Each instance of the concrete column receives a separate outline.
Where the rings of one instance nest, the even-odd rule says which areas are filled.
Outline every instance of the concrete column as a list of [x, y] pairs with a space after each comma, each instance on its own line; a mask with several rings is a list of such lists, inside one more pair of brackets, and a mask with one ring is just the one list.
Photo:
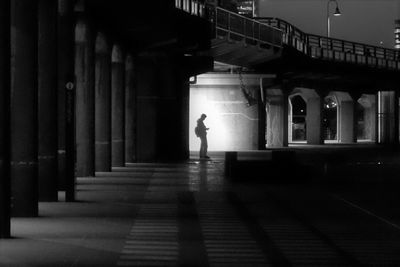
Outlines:
[[361, 98], [362, 94], [358, 92], [351, 92], [350, 95], [353, 101], [352, 100], [353, 106], [353, 138], [351, 142], [356, 143], [357, 143], [358, 139], [358, 133], [359, 129], [358, 124], [359, 111], [358, 106], [359, 105], [358, 100]]
[[136, 88], [135, 84], [134, 63], [132, 55], [127, 55], [126, 59], [125, 76], [125, 130], [125, 161], [129, 163], [136, 162]]
[[366, 109], [364, 115], [364, 121], [368, 122], [368, 135], [369, 139], [376, 142], [377, 138], [376, 132], [377, 124], [377, 108], [376, 95], [368, 95], [369, 98], [371, 102], [371, 106]]
[[37, 121], [37, 25], [37, 14], [38, 2], [34, 0], [15, 0], [11, 2], [11, 53], [13, 56], [11, 58], [11, 162], [12, 200], [12, 212], [14, 216], [38, 216], [38, 174]]
[[57, 144], [57, 51], [57, 37], [56, 32], [57, 10], [57, 2], [52, 0], [39, 0], [38, 57], [39, 70], [38, 75], [38, 88], [39, 92], [38, 97], [38, 118], [39, 142], [38, 153], [39, 189], [39, 200], [44, 201], [57, 201], [58, 197], [57, 182], [57, 177], [58, 173], [57, 168], [57, 155], [58, 151]]
[[93, 34], [89, 26], [84, 19], [79, 18], [76, 25], [75, 46], [75, 65], [76, 87], [76, 156], [77, 157], [76, 162], [77, 176], [94, 176], [94, 47]]
[[343, 143], [350, 143], [354, 142], [355, 135], [354, 128], [355, 119], [354, 106], [354, 100], [349, 100], [351, 101], [342, 101], [339, 106], [340, 110], [339, 113], [340, 123], [339, 131], [340, 129], [340, 142]]
[[395, 100], [395, 93], [392, 91], [380, 91], [379, 93], [378, 102], [379, 108], [378, 112], [379, 116], [379, 128], [378, 132], [379, 132], [380, 143], [387, 144], [395, 144], [397, 139], [395, 136], [395, 109], [396, 111], [395, 105], [396, 101]]
[[125, 79], [124, 81], [125, 66], [123, 54], [120, 46], [114, 45], [112, 52], [112, 63], [111, 86], [111, 96], [112, 102], [111, 109], [112, 119], [111, 126], [112, 140], [112, 166], [125, 166], [125, 116], [124, 118], [125, 110]]
[[267, 147], [284, 147], [288, 145], [288, 99], [286, 95], [282, 89], [267, 89], [267, 96], [266, 94], [267, 102]]
[[9, 142], [10, 134], [10, 123], [9, 119], [10, 99], [10, 4], [9, 0], [0, 1], [0, 238], [6, 237], [10, 237], [10, 195], [11, 195], [9, 166], [10, 164], [10, 140]]
[[101, 32], [97, 36], [95, 49], [96, 53], [95, 72], [95, 171], [111, 171], [111, 56], [110, 49], [107, 43], [106, 37]]
[[157, 137], [157, 158], [164, 160], [181, 159], [184, 157], [185, 144], [184, 146], [185, 137], [188, 136], [188, 120], [187, 118], [189, 107], [185, 107], [184, 99], [186, 98], [189, 92], [189, 87], [184, 85], [189, 83], [188, 82], [189, 77], [186, 77], [178, 72], [176, 64], [173, 56], [165, 54], [159, 54], [157, 59], [159, 72], [158, 75], [160, 83], [158, 110], [158, 121], [157, 126], [159, 130]]
[[393, 144], [397, 146], [399, 145], [399, 107], [399, 94], [398, 90], [396, 90], [393, 92], [394, 96], [394, 137]]
[[324, 139], [322, 123], [323, 117], [323, 111], [324, 95], [310, 97], [307, 102], [307, 109], [306, 126], [307, 144], [318, 145], [324, 144]]
[[136, 153], [138, 161], [150, 161], [156, 159], [157, 121], [158, 85], [158, 81], [155, 58], [151, 54], [146, 54], [138, 57], [136, 70], [137, 84], [137, 127], [136, 131], [137, 135], [137, 148]]
[[380, 92], [378, 91], [374, 96], [376, 105], [375, 103], [376, 110], [374, 120], [375, 118], [375, 129], [374, 127], [375, 135], [375, 143], [377, 144], [381, 143], [380, 126], [381, 111], [380, 106]]
[[58, 48], [57, 50], [58, 94], [58, 107], [57, 114], [58, 118], [57, 122], [58, 126], [58, 187], [61, 191], [66, 189], [67, 172], [69, 176], [74, 175], [75, 169], [74, 165], [71, 172], [71, 167], [66, 168], [66, 104], [67, 104], [66, 97], [66, 84], [69, 82], [75, 82], [74, 73], [74, 47], [75, 43], [74, 38], [74, 30], [75, 24], [73, 12], [73, 4], [74, 0], [58, 0], [57, 44]]
[[180, 110], [178, 114], [181, 115], [179, 119], [181, 124], [179, 129], [178, 140], [180, 149], [178, 152], [178, 159], [189, 159], [189, 130], [193, 132], [193, 129], [189, 129], [190, 119], [189, 108], [190, 110], [190, 90], [189, 77], [183, 77], [181, 76], [178, 82], [181, 89], [178, 93]]
[[[363, 116], [364, 126], [363, 130], [364, 134], [364, 137], [366, 140], [375, 141], [375, 137], [376, 119], [377, 116], [376, 111], [376, 102], [375, 97], [376, 96], [372, 95], [363, 94], [357, 101], [356, 105], [360, 104], [363, 108]], [[357, 133], [359, 130], [357, 125], [357, 127]], [[358, 114], [355, 116], [359, 116]]]

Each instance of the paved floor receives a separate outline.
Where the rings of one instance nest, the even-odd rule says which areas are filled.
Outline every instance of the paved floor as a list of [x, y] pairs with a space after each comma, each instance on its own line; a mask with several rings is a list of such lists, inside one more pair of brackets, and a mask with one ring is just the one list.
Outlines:
[[0, 266], [194, 266], [373, 266], [400, 266], [400, 224], [399, 197], [397, 185], [355, 184], [351, 185], [339, 184], [334, 186], [303, 184], [232, 184], [223, 177], [223, 160], [200, 161], [192, 160], [186, 163], [168, 164], [132, 164], [123, 168], [114, 168], [113, 173], [97, 173], [96, 177], [78, 179], [78, 203], [40, 203], [40, 218], [16, 218], [12, 220], [13, 239], [0, 241]]

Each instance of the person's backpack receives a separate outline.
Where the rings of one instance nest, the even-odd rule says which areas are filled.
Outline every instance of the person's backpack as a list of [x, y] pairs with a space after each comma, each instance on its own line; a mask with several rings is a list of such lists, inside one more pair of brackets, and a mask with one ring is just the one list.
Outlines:
[[199, 132], [199, 128], [196, 126], [194, 129], [195, 134], [198, 138], [200, 134]]

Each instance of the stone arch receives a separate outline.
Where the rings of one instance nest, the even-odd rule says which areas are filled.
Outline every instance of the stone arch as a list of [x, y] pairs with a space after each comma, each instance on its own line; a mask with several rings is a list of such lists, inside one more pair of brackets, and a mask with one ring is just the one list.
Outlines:
[[[289, 99], [293, 99], [293, 97], [300, 96], [304, 101], [306, 105], [305, 114], [304, 128], [305, 136], [304, 140], [305, 140], [310, 144], [320, 144], [320, 125], [320, 97], [317, 92], [313, 89], [297, 87], [298, 88], [294, 88], [290, 94]], [[289, 109], [289, 140], [293, 141], [293, 125], [292, 108], [291, 101], [289, 101], [290, 106]], [[311, 130], [306, 131], [310, 128]]]
[[306, 129], [307, 103], [305, 98], [300, 93], [296, 93], [289, 96], [289, 112], [288, 110], [289, 117], [288, 122], [289, 120], [289, 142], [304, 141], [306, 140]]
[[323, 121], [322, 119], [323, 136], [324, 140], [335, 141], [339, 140], [338, 136], [339, 128], [338, 124], [339, 118], [339, 107], [340, 103], [339, 99], [345, 99], [346, 96], [337, 92], [331, 92], [326, 96], [324, 97], [323, 108]]

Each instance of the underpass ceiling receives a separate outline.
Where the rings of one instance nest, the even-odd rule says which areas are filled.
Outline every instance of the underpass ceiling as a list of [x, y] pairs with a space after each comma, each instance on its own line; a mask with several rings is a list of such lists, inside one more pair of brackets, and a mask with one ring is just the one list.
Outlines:
[[207, 49], [210, 46], [211, 28], [208, 22], [203, 19], [189, 14], [181, 10], [175, 8], [174, 1], [169, 0], [137, 1], [115, 0], [111, 1], [107, 0], [87, 0], [86, 2], [88, 15], [94, 20], [98, 28], [105, 31], [115, 39], [122, 41], [136, 50], [161, 49], [174, 49], [186, 51]]

